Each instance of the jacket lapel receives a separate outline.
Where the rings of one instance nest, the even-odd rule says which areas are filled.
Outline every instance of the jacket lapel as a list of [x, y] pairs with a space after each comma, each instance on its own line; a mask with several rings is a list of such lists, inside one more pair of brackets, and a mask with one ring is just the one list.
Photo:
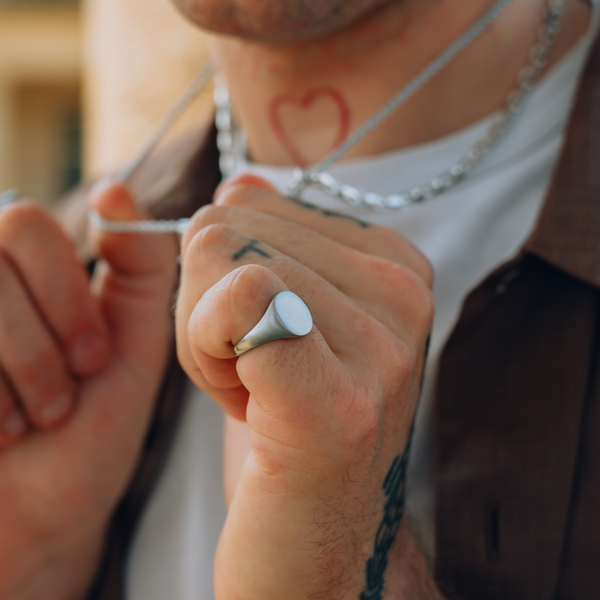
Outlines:
[[[598, 416], [598, 388], [589, 387], [597, 364], [595, 335], [600, 281], [600, 39], [596, 41], [583, 78], [552, 187], [523, 257], [493, 274], [466, 300], [459, 323], [444, 351], [440, 365], [436, 399], [437, 515], [437, 571], [448, 587], [448, 593], [458, 592], [461, 598], [541, 600], [555, 598], [558, 589], [564, 592], [561, 598], [590, 598], [594, 595], [568, 595], [566, 583], [567, 570], [585, 572], [597, 591], [600, 587], [600, 569], [590, 567], [592, 540], [598, 540], [598, 528], [582, 526], [579, 505], [591, 510], [589, 497], [600, 499], [600, 493], [586, 453], [594, 437], [584, 435], [587, 428], [600, 429], [599, 423], [587, 423], [587, 417]], [[578, 523], [581, 527], [572, 534], [571, 526]], [[583, 493], [592, 485], [592, 497]], [[574, 562], [573, 553], [582, 560]]]
[[551, 600], [554, 596], [561, 563], [578, 454], [582, 415], [584, 410], [594, 342], [594, 322], [598, 309], [598, 291], [530, 255], [497, 272], [467, 298], [459, 324], [445, 348], [438, 374], [436, 405], [437, 511], [437, 575], [460, 600]]

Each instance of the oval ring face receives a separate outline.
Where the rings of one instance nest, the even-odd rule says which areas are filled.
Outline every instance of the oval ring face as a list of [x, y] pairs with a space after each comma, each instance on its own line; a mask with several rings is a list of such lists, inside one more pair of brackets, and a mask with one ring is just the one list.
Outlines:
[[312, 329], [313, 325], [313, 321], [311, 313], [307, 306], [301, 298], [292, 292], [288, 291], [283, 291], [276, 295], [274, 300], [276, 312], [282, 323], [291, 333], [297, 336], [303, 336], [308, 334]]

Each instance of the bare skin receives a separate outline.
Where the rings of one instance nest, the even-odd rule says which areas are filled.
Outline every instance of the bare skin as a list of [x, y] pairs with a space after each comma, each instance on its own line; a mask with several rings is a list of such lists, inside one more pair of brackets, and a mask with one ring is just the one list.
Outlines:
[[[308, 43], [286, 45], [260, 44], [238, 37], [219, 36], [212, 39], [213, 50], [228, 77], [236, 118], [247, 137], [249, 154], [256, 162], [278, 166], [301, 165], [316, 162], [328, 153], [341, 137], [357, 128], [491, 5], [491, 0], [428, 2], [405, 0], [378, 7], [360, 20], [328, 37]], [[477, 121], [502, 107], [507, 95], [516, 85], [518, 71], [525, 65], [542, 19], [540, 0], [520, 0], [512, 3], [498, 21], [462, 54], [387, 120], [385, 124], [355, 146], [345, 158], [354, 158], [376, 154], [429, 141], [450, 133]], [[589, 24], [589, 7], [577, 0], [568, 1], [561, 38], [553, 56], [554, 63], [564, 55], [580, 37]]]
[[[0, 266], [2, 282], [0, 297], [1, 322], [5, 332], [1, 338], [0, 409], [6, 420], [16, 416], [21, 426], [4, 430], [0, 440], [0, 594], [1, 600], [75, 600], [86, 596], [102, 553], [107, 523], [128, 482], [137, 460], [168, 355], [172, 326], [169, 311], [175, 284], [177, 246], [173, 239], [106, 235], [98, 237], [99, 267], [91, 288], [73, 246], [51, 216], [30, 201], [18, 201], [0, 211]], [[128, 192], [120, 185], [97, 191], [94, 204], [105, 216], [123, 220], [141, 217]], [[53, 405], [57, 388], [68, 390], [68, 401]], [[73, 352], [82, 336], [89, 341], [84, 352]]]
[[[230, 349], [199, 337], [206, 328], [202, 292], [183, 287], [181, 307], [178, 340], [185, 345], [187, 334], [193, 357], [187, 349], [180, 353], [191, 377], [228, 410], [225, 455], [225, 485], [231, 508], [217, 556], [215, 584], [219, 600], [280, 597], [344, 599], [357, 598], [369, 590], [369, 561], [386, 565], [383, 598], [437, 599], [442, 597], [404, 520], [384, 561], [374, 542], [387, 518], [387, 499], [368, 496], [388, 476], [392, 455], [383, 456], [373, 447], [368, 451], [382, 460], [372, 480], [364, 473], [351, 480], [367, 484], [360, 493], [352, 484], [327, 487], [351, 463], [361, 463], [350, 451], [329, 469], [325, 457], [340, 451], [341, 445], [330, 428], [348, 431], [362, 417], [331, 423], [327, 412], [315, 420], [312, 431], [298, 431], [297, 418], [282, 417], [263, 422], [264, 414], [281, 409], [266, 381], [253, 390], [249, 355], [233, 374]], [[360, 124], [491, 5], [491, 1], [427, 3], [406, 1], [377, 7], [360, 20], [328, 37], [308, 44], [266, 45], [238, 37], [215, 37], [212, 47], [227, 75], [237, 120], [246, 134], [250, 157], [260, 163], [284, 166], [314, 164]], [[501, 108], [509, 91], [515, 87], [517, 72], [525, 65], [541, 19], [540, 2], [524, 1], [513, 3], [493, 27], [383, 126], [355, 147], [347, 158], [371, 155], [428, 141], [460, 129]], [[279, 238], [270, 232], [284, 227], [255, 229], [251, 217], [206, 213], [195, 221], [185, 242], [207, 261], [214, 261], [213, 253], [226, 244], [223, 239], [209, 244], [202, 233], [209, 223], [221, 223], [264, 242], [267, 253], [276, 248], [340, 287], [318, 257], [326, 256], [329, 266], [336, 263], [336, 252], [311, 242], [309, 234]], [[241, 187], [221, 193], [216, 203], [275, 215], [330, 236], [343, 245], [357, 249], [364, 237], [356, 230], [347, 237], [340, 233], [341, 222], [326, 223], [316, 211], [304, 213], [278, 198], [257, 200], [257, 194]], [[296, 487], [283, 474], [279, 487], [269, 478], [270, 488], [261, 481], [260, 467], [264, 471], [265, 438], [275, 444], [293, 440], [302, 458], [285, 463], [291, 473], [306, 473], [307, 479], [295, 478]], [[556, 62], [577, 42], [589, 24], [589, 9], [579, 2], [569, 2], [562, 34], [552, 62]], [[262, 373], [272, 362], [284, 371], [286, 343], [279, 343], [272, 356], [254, 351], [255, 373]], [[363, 498], [356, 504], [349, 503], [333, 515], [325, 510], [322, 489], [338, 498]], [[284, 407], [295, 390], [304, 398], [323, 398], [319, 391], [299, 383], [280, 399]], [[305, 276], [294, 278], [284, 271], [283, 284], [305, 296]], [[371, 286], [367, 269], [349, 276], [359, 286]], [[340, 545], [321, 545], [314, 539], [326, 529]], [[282, 492], [302, 491], [302, 500], [273, 501]], [[331, 349], [346, 346], [336, 343], [335, 334], [320, 333]], [[246, 329], [218, 333], [234, 343]], [[287, 450], [268, 448], [269, 462], [276, 456], [289, 458]], [[324, 382], [316, 367], [303, 381]], [[393, 417], [404, 426], [413, 420], [410, 412]], [[400, 251], [387, 257], [406, 266], [406, 256]], [[321, 529], [313, 516], [323, 509], [327, 516]], [[298, 257], [300, 239], [314, 251]], [[234, 296], [225, 275], [218, 285], [228, 289], [229, 304]], [[396, 432], [399, 456], [408, 438]], [[311, 555], [301, 552], [306, 543], [320, 549]], [[248, 295], [258, 294], [263, 283], [249, 286]], [[270, 527], [273, 514], [283, 515], [278, 526]], [[297, 552], [281, 557], [282, 547], [297, 548]], [[190, 271], [206, 273], [193, 258]], [[382, 253], [384, 246], [369, 248], [369, 255]], [[218, 304], [210, 292], [210, 316]], [[340, 288], [356, 299], [351, 284]], [[409, 267], [427, 281], [419, 267], [408, 263]], [[343, 321], [335, 307], [329, 319]], [[342, 263], [331, 272], [349, 271]], [[277, 565], [277, 576], [268, 576], [273, 565]], [[312, 347], [306, 347], [302, 356], [310, 357]], [[335, 382], [323, 386], [340, 390]], [[232, 419], [247, 419], [247, 426]], [[364, 510], [376, 506], [374, 514]]]
[[275, 3], [268, 0], [173, 0], [175, 5], [191, 20], [205, 29], [219, 33], [233, 35], [261, 42], [287, 44], [313, 40], [335, 32], [355, 21], [377, 7], [386, 4], [390, 0], [331, 0], [324, 2], [317, 0], [281, 0]]
[[[399, 236], [378, 226], [367, 226], [286, 201], [272, 190], [243, 186], [239, 180], [221, 189], [214, 206], [201, 210], [194, 218], [182, 243], [183, 275], [177, 310], [177, 332], [179, 359], [193, 381], [221, 404], [231, 417], [248, 421], [250, 447], [243, 445], [244, 435], [234, 437], [226, 460], [235, 473], [228, 481], [230, 508], [216, 557], [215, 594], [219, 600], [264, 598], [348, 600], [381, 587], [389, 598], [396, 593], [419, 591], [421, 599], [441, 599], [408, 528], [401, 526], [403, 510], [403, 473], [433, 309], [430, 266], [417, 250]], [[306, 338], [271, 342], [235, 360], [232, 347], [258, 320], [274, 294], [286, 288], [296, 292], [310, 305], [316, 326]], [[408, 586], [405, 574], [418, 566], [420, 575]], [[385, 579], [385, 566], [393, 560], [392, 578]], [[256, 251], [236, 258], [250, 243]]]
[[[198, 214], [185, 240], [182, 290], [178, 310], [178, 350], [189, 375], [236, 419], [247, 419], [247, 442], [229, 446], [227, 479], [232, 508], [219, 548], [215, 584], [219, 600], [300, 598], [355, 599], [366, 589], [365, 566], [377, 555], [376, 533], [389, 516], [401, 514], [401, 480], [396, 477], [408, 440], [431, 318], [430, 268], [414, 248], [389, 232], [282, 199], [257, 182], [220, 191], [218, 206]], [[97, 244], [103, 264], [90, 288], [69, 241], [44, 210], [20, 203], [0, 210], [0, 445], [0, 600], [68, 600], [84, 598], [98, 564], [108, 520], [133, 470], [167, 358], [171, 329], [170, 310], [177, 252], [175, 241], [165, 237], [100, 235]], [[211, 29], [241, 36], [215, 39], [214, 45], [230, 80], [237, 115], [248, 136], [250, 152], [256, 160], [276, 165], [315, 161], [372, 112], [490, 4], [489, 0], [426, 2], [263, 0], [180, 0], [188, 14]], [[373, 154], [444, 135], [496, 109], [515, 79], [539, 24], [540, 1], [516, 0], [495, 27], [388, 124], [355, 149], [354, 156]], [[271, 293], [289, 287], [311, 301], [317, 327], [307, 339], [269, 344], [234, 361], [230, 346], [259, 318]], [[412, 597], [423, 600], [440, 598], [405, 522], [395, 520], [394, 545], [386, 550], [385, 598]], [[95, 206], [107, 218], [128, 219], [139, 216], [126, 189], [115, 185], [95, 195]], [[557, 57], [573, 45], [587, 25], [588, 10], [576, 0], [571, 0]], [[358, 352], [366, 333], [372, 365]], [[325, 373], [331, 385], [314, 389]], [[301, 550], [282, 556], [281, 547]], [[391, 472], [392, 485], [382, 487]]]

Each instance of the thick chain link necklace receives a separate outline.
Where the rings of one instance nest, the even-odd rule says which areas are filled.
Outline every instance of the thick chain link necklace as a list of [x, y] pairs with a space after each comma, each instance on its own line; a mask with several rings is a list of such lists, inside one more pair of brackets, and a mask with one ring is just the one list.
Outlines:
[[[544, 0], [544, 21], [538, 31], [538, 40], [529, 52], [529, 62], [518, 74], [519, 86], [510, 92], [505, 102], [506, 107], [487, 132], [458, 162], [426, 184], [408, 191], [386, 195], [364, 191], [337, 180], [325, 171], [343, 156], [365, 136], [378, 126], [470, 45], [502, 14], [511, 0], [496, 0], [492, 7], [465, 32], [435, 58], [353, 134], [337, 148], [311, 169], [296, 169], [292, 178], [288, 183], [289, 196], [297, 197], [308, 187], [313, 186], [350, 205], [380, 210], [404, 210], [446, 192], [469, 175], [481, 158], [489, 152], [520, 111], [526, 98], [532, 91], [547, 65], [558, 38], [566, 0]], [[200, 71], [139, 152], [119, 174], [119, 180], [127, 181], [142, 163], [173, 123], [210, 80], [217, 68], [210, 62]], [[223, 177], [227, 177], [236, 171], [235, 146], [235, 131], [229, 94], [224, 78], [217, 78], [214, 95], [216, 111], [217, 145], [220, 152], [220, 166]], [[91, 222], [101, 229], [115, 233], [183, 233], [190, 219], [122, 222], [106, 220], [92, 210], [89, 216]]]
[[[544, 11], [545, 19], [538, 31], [538, 40], [529, 53], [529, 64], [518, 73], [519, 86], [509, 93], [505, 102], [505, 108], [486, 133], [459, 161], [424, 185], [398, 193], [386, 195], [364, 191], [339, 181], [325, 171], [329, 168], [418, 91], [489, 27], [507, 6], [510, 0], [500, 0], [471, 27], [404, 87], [342, 144], [311, 169], [296, 169], [292, 178], [288, 183], [288, 195], [296, 197], [309, 186], [315, 186], [331, 196], [341, 200], [354, 207], [358, 206], [376, 209], [405, 209], [446, 192], [469, 175], [478, 162], [488, 153], [521, 110], [525, 99], [532, 91], [548, 63], [556, 43], [566, 0], [545, 0]], [[220, 165], [224, 178], [236, 171], [234, 140], [235, 136], [228, 90], [223, 79], [219, 77], [215, 91], [216, 123], [219, 132], [217, 142], [221, 154]]]

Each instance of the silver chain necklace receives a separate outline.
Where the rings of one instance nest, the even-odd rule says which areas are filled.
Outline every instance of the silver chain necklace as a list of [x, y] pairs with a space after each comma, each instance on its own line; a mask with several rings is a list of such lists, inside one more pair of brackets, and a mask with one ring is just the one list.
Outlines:
[[[419, 203], [442, 194], [467, 177], [483, 156], [487, 154], [520, 111], [526, 98], [532, 91], [548, 63], [557, 41], [566, 0], [544, 0], [544, 22], [538, 30], [538, 40], [529, 53], [529, 63], [518, 74], [519, 87], [510, 92], [505, 102], [506, 107], [487, 132], [459, 161], [425, 185], [406, 192], [386, 195], [364, 191], [340, 182], [325, 171], [336, 162], [364, 137], [378, 126], [480, 36], [504, 11], [511, 0], [497, 0], [492, 7], [464, 33], [434, 59], [342, 144], [311, 169], [296, 169], [292, 178], [288, 183], [289, 196], [297, 197], [306, 187], [315, 186], [328, 194], [351, 205], [381, 210], [405, 210]], [[228, 89], [223, 78], [217, 78], [214, 95], [216, 111], [217, 143], [220, 154], [220, 167], [224, 179], [236, 170], [235, 151], [235, 132]], [[194, 79], [175, 106], [166, 116], [139, 153], [120, 174], [123, 181], [129, 179], [171, 125], [206, 84], [216, 69], [210, 62]], [[92, 210], [89, 216], [91, 222], [101, 229], [115, 233], [125, 232], [150, 233], [183, 233], [190, 219], [121, 222], [104, 219]]]

